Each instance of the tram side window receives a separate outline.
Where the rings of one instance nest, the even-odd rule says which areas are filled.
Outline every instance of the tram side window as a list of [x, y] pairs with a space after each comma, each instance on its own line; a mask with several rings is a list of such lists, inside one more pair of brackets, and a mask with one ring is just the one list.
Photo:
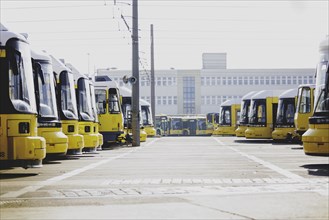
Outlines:
[[299, 113], [310, 113], [311, 109], [311, 93], [310, 89], [306, 88], [308, 89], [303, 89], [302, 92], [301, 96], [301, 100], [299, 108]]
[[257, 115], [257, 121], [260, 123], [264, 123], [266, 122], [265, 115], [265, 106], [266, 105], [262, 104], [258, 106]]
[[206, 130], [207, 129], [207, 125], [205, 120], [198, 120], [198, 124], [199, 130]]
[[95, 97], [97, 105], [96, 108], [97, 106], [97, 114], [105, 114], [106, 112], [106, 90], [102, 90], [96, 89], [95, 92]]
[[230, 110], [228, 109], [226, 109], [224, 113], [224, 119], [226, 123], [226, 124], [230, 124], [231, 122]]
[[112, 113], [120, 113], [119, 102], [119, 100], [116, 94], [109, 94], [109, 112]]
[[329, 93], [328, 91], [326, 95], [325, 93], [327, 92], [324, 90], [323, 90], [320, 95], [318, 103], [316, 108], [316, 112], [328, 112], [329, 110]]

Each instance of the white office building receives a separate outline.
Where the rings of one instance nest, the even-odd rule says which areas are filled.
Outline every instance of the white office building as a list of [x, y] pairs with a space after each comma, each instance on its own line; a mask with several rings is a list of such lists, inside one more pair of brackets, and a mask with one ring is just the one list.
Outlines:
[[[315, 69], [311, 68], [307, 69], [226, 69], [226, 53], [205, 53], [203, 56], [203, 69], [178, 70], [174, 69], [166, 70], [155, 70], [155, 82], [156, 114], [168, 114], [172, 115], [181, 114], [205, 114], [211, 112], [218, 112], [220, 104], [229, 99], [236, 98], [240, 98], [247, 93], [251, 91], [268, 90], [285, 90], [298, 87], [299, 84], [303, 84], [314, 83], [314, 77]], [[123, 76], [132, 76], [131, 70], [114, 70], [106, 68], [97, 70], [97, 75], [107, 75], [113, 80], [118, 82], [120, 86], [132, 87], [128, 84], [124, 84], [122, 80]], [[150, 75], [144, 71], [140, 71], [140, 97], [150, 103]]]

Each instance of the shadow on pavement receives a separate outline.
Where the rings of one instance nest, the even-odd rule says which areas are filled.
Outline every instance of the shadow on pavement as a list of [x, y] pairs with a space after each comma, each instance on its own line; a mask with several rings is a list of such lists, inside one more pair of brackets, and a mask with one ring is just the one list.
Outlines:
[[302, 166], [300, 166], [308, 170], [308, 174], [310, 175], [319, 176], [329, 176], [329, 164], [307, 164]]
[[36, 176], [40, 174], [37, 173], [2, 173], [1, 175], [0, 173], [0, 178], [1, 180], [6, 179], [24, 178], [25, 177]]
[[254, 139], [248, 140], [250, 139], [246, 139], [244, 140], [234, 140], [234, 142], [239, 143], [253, 143], [258, 144], [256, 143], [261, 144], [268, 143], [272, 143], [272, 140], [262, 139], [257, 140], [259, 139]]

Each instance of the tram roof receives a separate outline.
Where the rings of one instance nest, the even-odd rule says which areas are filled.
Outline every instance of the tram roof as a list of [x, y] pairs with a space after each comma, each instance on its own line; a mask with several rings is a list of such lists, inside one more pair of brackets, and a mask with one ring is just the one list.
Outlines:
[[220, 105], [223, 106], [230, 106], [236, 104], [240, 104], [241, 103], [241, 99], [230, 99], [232, 100], [227, 100]]
[[258, 92], [259, 91], [252, 91], [243, 96], [241, 100], [243, 101], [244, 100], [250, 100], [252, 96]]
[[151, 106], [151, 104], [145, 100], [144, 99], [140, 99], [140, 105], [145, 106]]
[[124, 87], [119, 87], [120, 94], [124, 97], [132, 97], [132, 90], [128, 88]]
[[270, 97], [279, 97], [281, 93], [285, 91], [286, 90], [262, 90], [254, 94], [251, 98], [252, 99], [264, 99]]
[[298, 88], [305, 87], [315, 88], [315, 84], [302, 84], [298, 86]]
[[61, 61], [57, 58], [50, 54], [50, 56], [52, 60], [53, 71], [57, 74], [59, 74], [63, 71], [67, 71], [71, 73], [72, 73], [71, 69], [70, 69]]
[[79, 70], [70, 63], [65, 63], [66, 66], [72, 71], [74, 78], [75, 82], [76, 81], [81, 78], [83, 78], [89, 80], [89, 79], [86, 75], [81, 73]]
[[28, 43], [27, 38], [23, 36], [24, 35], [18, 33], [12, 32], [6, 27], [1, 23], [0, 24], [0, 40], [1, 38], [0, 45], [1, 45], [5, 46], [8, 40], [14, 38], [16, 38], [27, 43]]
[[52, 59], [45, 51], [41, 51], [33, 49], [31, 51], [31, 55], [33, 59], [38, 60], [48, 61], [48, 62], [52, 63]]
[[283, 92], [279, 97], [280, 98], [294, 98], [296, 97], [298, 92], [298, 88], [292, 88], [294, 89], [290, 89]]
[[100, 88], [108, 88], [106, 89], [113, 88], [119, 88], [118, 83], [114, 81], [109, 77], [107, 76], [95, 76], [94, 81], [94, 86]]

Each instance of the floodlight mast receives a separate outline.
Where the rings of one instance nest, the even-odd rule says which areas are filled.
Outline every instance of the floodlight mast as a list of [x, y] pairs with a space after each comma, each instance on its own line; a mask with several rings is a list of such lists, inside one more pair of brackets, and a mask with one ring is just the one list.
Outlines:
[[132, 9], [132, 18], [133, 22], [132, 35], [132, 75], [136, 80], [134, 84], [132, 84], [132, 133], [133, 137], [132, 146], [140, 146], [140, 136], [139, 103], [139, 50], [138, 29], [138, 0], [133, 0]]

